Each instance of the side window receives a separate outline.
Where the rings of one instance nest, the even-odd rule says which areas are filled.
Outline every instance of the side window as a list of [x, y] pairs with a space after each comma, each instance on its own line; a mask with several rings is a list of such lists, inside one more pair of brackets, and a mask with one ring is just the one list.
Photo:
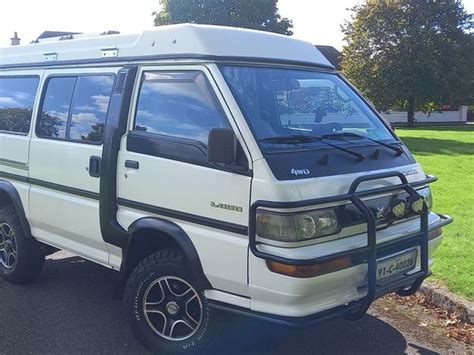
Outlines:
[[143, 74], [141, 89], [139, 94], [135, 124], [135, 130], [148, 132], [168, 136], [188, 139], [201, 142], [207, 145], [209, 132], [212, 128], [229, 127], [227, 120], [208, 81], [203, 73], [199, 71], [184, 71], [182, 72], [148, 72]]
[[26, 134], [29, 132], [34, 102], [39, 82], [39, 78], [35, 77], [0, 77], [0, 131]]
[[78, 78], [74, 94], [69, 135], [69, 139], [91, 142], [102, 142], [105, 124], [109, 101], [114, 80], [114, 76], [83, 76]]
[[85, 75], [70, 77], [53, 77], [47, 81], [41, 112], [36, 131], [38, 136], [48, 138], [54, 138], [93, 143], [98, 143], [102, 142], [107, 111], [114, 79], [114, 75]]
[[64, 139], [66, 138], [66, 131], [69, 112], [73, 93], [77, 78], [75, 77], [58, 77], [56, 78], [52, 78], [47, 81], [47, 87], [44, 96], [41, 111], [41, 115], [38, 122], [36, 132], [38, 136], [43, 137], [59, 138]]

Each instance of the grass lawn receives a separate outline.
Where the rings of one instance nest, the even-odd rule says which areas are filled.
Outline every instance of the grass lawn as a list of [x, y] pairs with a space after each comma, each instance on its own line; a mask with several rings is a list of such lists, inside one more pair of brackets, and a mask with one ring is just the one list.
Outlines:
[[444, 229], [445, 238], [442, 244], [435, 254], [435, 260], [432, 279], [439, 281], [448, 286], [450, 290], [474, 301], [474, 125], [465, 126], [398, 128], [396, 132], [408, 146], [411, 151], [423, 167], [426, 173], [438, 176], [439, 180], [431, 185], [434, 197], [434, 211], [454, 216], [455, 222]]

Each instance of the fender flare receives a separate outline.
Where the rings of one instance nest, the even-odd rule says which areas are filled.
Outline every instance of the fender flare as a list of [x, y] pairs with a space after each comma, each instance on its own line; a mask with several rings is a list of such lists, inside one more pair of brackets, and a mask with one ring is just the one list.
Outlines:
[[124, 254], [123, 269], [126, 270], [127, 257], [128, 251], [134, 235], [138, 230], [149, 229], [166, 234], [178, 244], [188, 261], [191, 267], [190, 269], [197, 282], [205, 289], [212, 289], [212, 286], [205, 275], [198, 253], [193, 243], [188, 235], [180, 226], [173, 222], [155, 217], [144, 217], [137, 220], [130, 226], [128, 231], [129, 235], [129, 239]]
[[21, 198], [19, 194], [14, 185], [9, 182], [4, 180], [0, 180], [0, 191], [6, 193], [9, 197], [16, 211], [23, 229], [27, 236], [31, 236], [31, 231], [30, 226], [26, 217]]

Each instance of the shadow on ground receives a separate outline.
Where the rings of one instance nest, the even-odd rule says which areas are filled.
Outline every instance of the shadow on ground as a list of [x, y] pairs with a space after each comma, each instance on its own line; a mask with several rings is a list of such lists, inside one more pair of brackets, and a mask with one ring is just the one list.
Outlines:
[[[121, 301], [112, 298], [119, 274], [76, 257], [54, 260], [47, 260], [43, 274], [36, 284], [28, 286], [14, 286], [0, 280], [0, 353], [13, 354], [33, 353], [38, 354], [70, 354], [81, 353], [94, 354], [101, 353], [108, 354], [145, 353], [144, 349], [134, 340], [124, 319]], [[224, 320], [216, 340], [206, 352], [212, 354], [236, 354], [240, 353], [253, 354], [346, 354], [402, 354], [408, 346], [403, 335], [390, 325], [374, 317], [366, 315], [362, 320], [355, 322], [336, 320], [304, 330], [290, 330], [251, 321], [233, 316]], [[418, 348], [419, 354], [429, 354], [433, 352], [423, 348]]]

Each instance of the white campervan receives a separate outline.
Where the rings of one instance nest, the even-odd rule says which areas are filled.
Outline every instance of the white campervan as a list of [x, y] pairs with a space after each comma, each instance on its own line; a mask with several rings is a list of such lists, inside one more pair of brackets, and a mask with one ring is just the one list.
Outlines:
[[39, 276], [46, 255], [62, 248], [123, 274], [125, 308], [134, 334], [149, 349], [181, 352], [203, 344], [216, 324], [216, 308], [289, 325], [306, 325], [339, 316], [356, 319], [363, 315], [373, 300], [387, 293], [413, 294], [430, 272], [431, 255], [442, 240], [442, 227], [453, 219], [433, 212], [429, 184], [437, 179], [426, 175], [402, 142], [361, 94], [340, 75], [312, 44], [284, 36], [249, 30], [185, 24], [160, 28], [138, 34], [67, 35], [38, 40], [30, 44], [0, 49], [0, 276], [13, 283], [29, 283]]

